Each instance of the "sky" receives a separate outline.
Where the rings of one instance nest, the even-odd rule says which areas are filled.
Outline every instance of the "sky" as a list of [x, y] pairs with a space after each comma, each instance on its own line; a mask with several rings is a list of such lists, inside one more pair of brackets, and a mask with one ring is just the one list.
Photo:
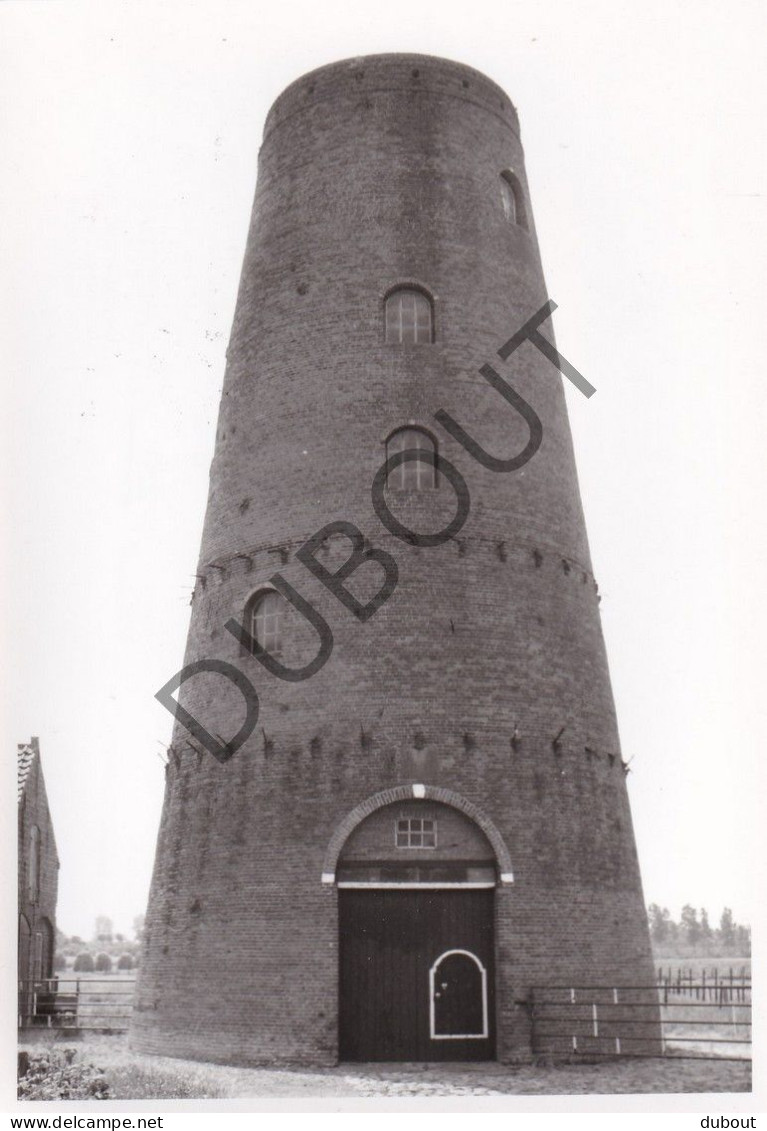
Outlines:
[[[685, 902], [753, 922], [766, 881], [760, 818], [766, 786], [758, 742], [765, 724], [761, 678], [764, 436], [765, 80], [758, 47], [765, 42], [767, 7], [760, 3], [507, 1], [253, 4], [231, 3], [7, 3], [1, 10], [0, 95], [8, 112], [2, 130], [3, 375], [5, 728], [9, 817], [15, 744], [38, 735], [61, 861], [58, 921], [65, 933], [91, 937], [95, 915], [107, 913], [126, 934], [146, 903], [164, 785], [162, 756], [173, 722], [153, 694], [181, 667], [227, 343], [256, 177], [257, 154], [266, 111], [285, 85], [310, 69], [342, 58], [389, 51], [436, 54], [472, 65], [502, 85], [519, 110], [533, 208], [560, 350], [598, 390], [590, 400], [565, 383], [613, 683], [646, 898], [679, 912]], [[14, 868], [11, 834], [2, 841], [9, 876]]]

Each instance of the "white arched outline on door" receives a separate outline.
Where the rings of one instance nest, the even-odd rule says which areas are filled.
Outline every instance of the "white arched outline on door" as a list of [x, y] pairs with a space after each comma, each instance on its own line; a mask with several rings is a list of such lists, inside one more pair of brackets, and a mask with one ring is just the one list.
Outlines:
[[[486, 1039], [489, 1035], [488, 1026], [487, 971], [479, 959], [471, 952], [461, 949], [453, 949], [445, 952], [436, 959], [429, 972], [429, 999], [430, 1039], [435, 1040], [458, 1039], [464, 1040], [471, 1039]], [[435, 1029], [435, 975], [439, 966], [447, 957], [458, 954], [464, 955], [473, 960], [479, 969], [481, 976], [482, 1004], [482, 1033], [466, 1034], [436, 1034]]]

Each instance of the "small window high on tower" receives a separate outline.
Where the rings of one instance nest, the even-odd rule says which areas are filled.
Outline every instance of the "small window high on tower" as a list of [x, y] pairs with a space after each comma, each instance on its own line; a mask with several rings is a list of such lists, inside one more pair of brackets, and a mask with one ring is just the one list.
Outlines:
[[501, 175], [501, 196], [504, 214], [508, 222], [528, 230], [529, 228], [524, 195], [520, 181], [512, 171], [506, 170]]
[[413, 288], [401, 288], [389, 293], [385, 303], [385, 339], [388, 344], [414, 344], [431, 343], [433, 339], [433, 314], [432, 303], [425, 293]]
[[286, 603], [278, 592], [270, 590], [255, 595], [249, 603], [246, 623], [252, 637], [262, 649], [272, 655], [279, 655], [282, 650], [285, 622]]
[[402, 428], [392, 434], [387, 441], [386, 446], [387, 460], [398, 453], [414, 450], [425, 453], [425, 458], [414, 458], [401, 462], [389, 472], [387, 483], [390, 488], [420, 490], [436, 487], [437, 467], [436, 469], [437, 455], [435, 442], [427, 432], [416, 428]]

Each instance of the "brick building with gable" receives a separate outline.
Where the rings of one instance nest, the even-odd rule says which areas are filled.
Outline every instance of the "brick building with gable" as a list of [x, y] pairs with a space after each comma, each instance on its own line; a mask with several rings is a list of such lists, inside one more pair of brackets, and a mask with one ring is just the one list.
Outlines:
[[19, 744], [17, 754], [18, 810], [18, 971], [21, 1011], [35, 984], [52, 976], [55, 945], [59, 860], [43, 775], [38, 737], [32, 737], [29, 742]]

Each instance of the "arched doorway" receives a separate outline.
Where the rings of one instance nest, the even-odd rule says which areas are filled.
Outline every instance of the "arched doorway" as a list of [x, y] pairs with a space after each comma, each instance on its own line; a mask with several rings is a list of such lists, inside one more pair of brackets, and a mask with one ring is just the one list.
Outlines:
[[19, 1008], [19, 1025], [27, 1024], [31, 1011], [32, 995], [29, 982], [30, 976], [30, 943], [31, 935], [29, 923], [25, 915], [21, 912], [18, 923], [18, 960]]
[[34, 967], [33, 978], [37, 980], [50, 979], [53, 973], [54, 941], [54, 931], [52, 922], [45, 917], [40, 920], [35, 937], [34, 960]]
[[498, 872], [496, 855], [487, 836], [469, 816], [444, 802], [410, 797], [378, 807], [355, 826], [341, 849], [336, 870], [339, 910], [339, 1059], [358, 1061], [402, 1061], [487, 1060], [495, 1057], [494, 904]]

